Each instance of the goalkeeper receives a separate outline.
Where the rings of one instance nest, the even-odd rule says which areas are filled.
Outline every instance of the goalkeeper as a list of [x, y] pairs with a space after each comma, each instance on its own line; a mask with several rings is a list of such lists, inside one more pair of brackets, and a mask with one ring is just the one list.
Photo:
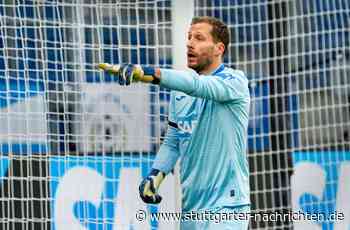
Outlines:
[[[138, 81], [156, 84], [172, 90], [170, 99], [169, 112], [169, 123], [167, 133], [158, 153], [149, 176], [144, 179], [139, 188], [140, 196], [145, 203], [160, 203], [161, 197], [157, 191], [163, 179], [174, 167], [176, 162], [180, 158], [180, 176], [182, 188], [182, 212], [209, 212], [216, 213], [249, 212], [250, 208], [248, 163], [246, 153], [248, 117], [250, 101], [247, 78], [243, 72], [225, 67], [222, 63], [223, 57], [227, 50], [229, 41], [229, 32], [227, 26], [219, 20], [211, 17], [196, 17], [192, 19], [187, 41], [187, 64], [191, 71], [179, 71], [141, 66], [129, 65], [116, 66], [103, 63], [98, 66], [103, 69], [119, 76], [119, 84], [126, 85]], [[204, 222], [186, 221], [181, 222], [181, 230], [210, 229], [247, 229], [249, 219], [219, 222], [209, 221]]]

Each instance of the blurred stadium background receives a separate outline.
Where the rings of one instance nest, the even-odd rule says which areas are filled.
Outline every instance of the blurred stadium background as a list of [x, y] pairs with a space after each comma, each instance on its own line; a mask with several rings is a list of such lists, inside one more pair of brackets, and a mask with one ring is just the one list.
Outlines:
[[146, 175], [164, 135], [166, 127], [169, 91], [158, 87], [138, 84], [127, 88], [119, 87], [112, 78], [97, 71], [95, 65], [100, 62], [121, 63], [138, 63], [166, 67], [172, 67], [182, 63], [183, 45], [177, 42], [185, 41], [189, 19], [194, 15], [205, 15], [219, 17], [229, 25], [232, 37], [225, 63], [229, 66], [244, 70], [249, 77], [252, 100], [248, 153], [250, 168], [252, 211], [266, 213], [279, 212], [323, 213], [327, 216], [339, 211], [345, 215], [345, 221], [251, 221], [250, 229], [295, 229], [350, 230], [350, 136], [350, 1], [345, 0], [178, 0], [0, 0], [0, 229], [70, 229], [74, 230], [121, 229], [177, 229], [174, 223], [137, 222], [134, 217], [136, 209], [171, 211], [179, 209], [179, 188], [176, 177], [170, 175], [162, 189], [165, 199], [159, 207], [151, 206], [147, 207], [138, 200], [137, 186], [142, 176]]

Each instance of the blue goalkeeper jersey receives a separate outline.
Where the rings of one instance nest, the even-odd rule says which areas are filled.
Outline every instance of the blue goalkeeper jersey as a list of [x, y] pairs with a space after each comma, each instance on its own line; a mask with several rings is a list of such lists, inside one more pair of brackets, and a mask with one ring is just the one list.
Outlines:
[[181, 71], [162, 69], [160, 85], [172, 90], [169, 107], [169, 125], [167, 133], [152, 167], [168, 173], [173, 169], [177, 160], [180, 159], [180, 177], [182, 188], [182, 212], [196, 211], [226, 207], [233, 207], [250, 204], [249, 191], [249, 174], [248, 163], [246, 154], [248, 121], [250, 100], [248, 81], [243, 71], [229, 69], [222, 64], [210, 75], [199, 75], [193, 71]]

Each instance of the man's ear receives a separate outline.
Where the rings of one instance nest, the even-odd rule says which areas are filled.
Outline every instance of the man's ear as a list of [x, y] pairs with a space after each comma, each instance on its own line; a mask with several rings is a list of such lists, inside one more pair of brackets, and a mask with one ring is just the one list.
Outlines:
[[223, 56], [226, 48], [224, 44], [221, 42], [219, 42], [215, 44], [216, 48], [216, 53], [214, 54], [219, 55]]

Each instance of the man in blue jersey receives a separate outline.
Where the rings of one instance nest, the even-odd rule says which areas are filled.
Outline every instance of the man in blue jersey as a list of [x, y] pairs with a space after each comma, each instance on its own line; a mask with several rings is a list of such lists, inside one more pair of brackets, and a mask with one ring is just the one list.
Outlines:
[[[174, 167], [178, 159], [180, 160], [180, 175], [182, 190], [182, 209], [183, 213], [195, 212], [200, 213], [248, 213], [250, 209], [249, 186], [249, 173], [246, 153], [248, 118], [250, 99], [248, 87], [248, 80], [243, 72], [225, 67], [222, 63], [223, 57], [227, 50], [229, 41], [229, 32], [227, 26], [218, 19], [210, 17], [197, 17], [192, 20], [187, 39], [187, 60], [188, 66], [192, 71], [180, 71], [131, 65], [115, 66], [107, 64], [100, 64], [100, 68], [118, 75], [120, 84], [127, 85], [135, 81], [150, 82], [172, 90], [170, 99], [169, 112], [169, 124], [166, 136], [160, 148], [150, 173], [142, 182], [139, 188], [140, 196], [145, 203], [160, 203], [161, 197], [157, 191], [163, 179]], [[248, 229], [249, 218], [231, 219], [217, 223], [208, 214], [205, 218], [213, 220], [203, 222], [187, 219], [181, 222], [181, 229], [185, 230], [206, 229]]]

